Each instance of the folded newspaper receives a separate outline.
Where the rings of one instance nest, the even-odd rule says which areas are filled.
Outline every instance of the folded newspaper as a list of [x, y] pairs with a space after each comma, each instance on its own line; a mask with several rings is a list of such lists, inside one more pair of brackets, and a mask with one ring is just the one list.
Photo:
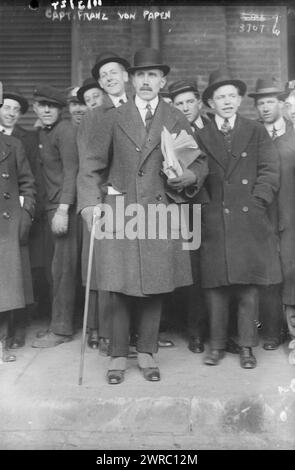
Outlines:
[[183, 169], [187, 168], [196, 158], [196, 151], [198, 146], [192, 135], [189, 135], [184, 129], [178, 134], [171, 134], [164, 125], [161, 134], [161, 148], [164, 159], [163, 166], [163, 173], [170, 179], [183, 175]]

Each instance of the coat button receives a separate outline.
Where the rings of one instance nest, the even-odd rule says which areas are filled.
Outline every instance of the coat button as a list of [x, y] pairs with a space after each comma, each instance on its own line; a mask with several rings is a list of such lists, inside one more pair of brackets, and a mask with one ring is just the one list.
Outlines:
[[141, 151], [139, 147], [136, 147], [136, 151], [139, 152]]
[[9, 192], [4, 192], [3, 195], [4, 199], [10, 199], [11, 196]]
[[9, 212], [4, 212], [2, 215], [4, 219], [10, 219], [10, 215]]
[[138, 176], [142, 177], [144, 174], [143, 170], [139, 170], [138, 175]]
[[160, 194], [156, 196], [156, 200], [159, 201], [163, 200], [162, 199], [162, 195]]
[[242, 209], [243, 212], [247, 213], [249, 210], [247, 206], [244, 206]]
[[242, 183], [243, 185], [247, 185], [248, 183], [248, 179], [242, 179]]
[[224, 211], [225, 214], [229, 214], [230, 212], [231, 211], [227, 208], [225, 208]]
[[247, 158], [247, 152], [242, 152], [241, 155], [241, 157], [245, 158], [246, 156]]
[[44, 145], [40, 144], [37, 146], [41, 149], [44, 147], [42, 146]]
[[7, 179], [9, 178], [9, 174], [7, 173], [2, 173], [1, 177], [2, 175], [2, 178]]

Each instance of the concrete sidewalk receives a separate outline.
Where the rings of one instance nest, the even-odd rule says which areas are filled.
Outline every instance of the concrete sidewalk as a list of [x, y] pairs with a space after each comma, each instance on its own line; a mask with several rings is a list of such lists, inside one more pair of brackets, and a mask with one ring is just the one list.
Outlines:
[[145, 382], [137, 366], [136, 359], [130, 359], [124, 382], [119, 385], [107, 385], [105, 377], [109, 359], [99, 356], [98, 352], [86, 347], [83, 386], [78, 386], [78, 378], [81, 342], [81, 333], [77, 334], [72, 342], [64, 344], [52, 349], [33, 349], [31, 343], [37, 329], [37, 324], [29, 328], [25, 347], [17, 351], [17, 362], [0, 364], [1, 389], [0, 394], [0, 449], [213, 449], [295, 449], [295, 367], [289, 365], [287, 343], [275, 351], [266, 352], [260, 346], [254, 349], [259, 364], [255, 370], [245, 370], [240, 367], [238, 355], [227, 354], [218, 367], [203, 366], [203, 354], [193, 354], [188, 350], [185, 338], [175, 334], [169, 335], [175, 341], [176, 347], [172, 349], [160, 349], [157, 358], [161, 372], [161, 381], [156, 383]]

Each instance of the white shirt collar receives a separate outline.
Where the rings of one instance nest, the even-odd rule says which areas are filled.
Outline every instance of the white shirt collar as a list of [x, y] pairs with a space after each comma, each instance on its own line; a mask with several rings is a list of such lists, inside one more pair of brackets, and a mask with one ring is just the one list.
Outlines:
[[159, 102], [159, 97], [157, 96], [152, 100], [148, 102], [142, 99], [137, 95], [135, 97], [135, 104], [139, 110], [146, 110], [146, 107], [148, 103], [151, 105], [151, 111], [153, 115]]
[[201, 116], [197, 116], [199, 117], [192, 123], [199, 129], [202, 129], [204, 126], [204, 124], [202, 120]]
[[[1, 134], [2, 132], [7, 135], [11, 135], [13, 131], [13, 128], [7, 128], [3, 126], [0, 123], [0, 130]], [[4, 133], [3, 131], [4, 129]]]
[[281, 135], [285, 134], [286, 130], [286, 123], [283, 117], [280, 117], [278, 120], [273, 123], [264, 123], [264, 125], [270, 136], [272, 137], [273, 133], [273, 128], [275, 128], [277, 136], [281, 136]]
[[113, 103], [115, 107], [117, 107], [121, 106], [120, 100], [124, 99], [122, 100], [125, 102], [127, 102], [127, 98], [126, 93], [125, 93], [118, 97], [119, 96], [116, 96], [108, 95]]
[[[215, 116], [215, 121], [217, 126], [220, 131], [221, 129], [222, 124], [223, 126], [224, 120], [226, 118], [223, 118], [217, 114]], [[237, 115], [235, 114], [230, 118], [229, 119], [229, 123], [232, 129], [234, 128], [234, 126], [236, 118]]]

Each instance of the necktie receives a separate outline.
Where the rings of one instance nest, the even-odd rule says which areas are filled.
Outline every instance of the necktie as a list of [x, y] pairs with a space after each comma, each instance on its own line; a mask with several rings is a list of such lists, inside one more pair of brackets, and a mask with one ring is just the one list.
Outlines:
[[231, 129], [231, 128], [228, 118], [225, 118], [220, 130], [224, 134], [228, 134]]
[[4, 134], [6, 134], [6, 130], [4, 128], [0, 131]]
[[126, 102], [121, 98], [119, 101], [120, 105], [124, 104]]
[[278, 137], [277, 131], [274, 125], [273, 126], [271, 138], [274, 140], [277, 136]]
[[153, 116], [153, 115], [151, 111], [151, 106], [149, 102], [146, 106], [146, 110], [147, 110], [145, 117], [145, 123], [146, 131], [148, 132], [150, 128]]

